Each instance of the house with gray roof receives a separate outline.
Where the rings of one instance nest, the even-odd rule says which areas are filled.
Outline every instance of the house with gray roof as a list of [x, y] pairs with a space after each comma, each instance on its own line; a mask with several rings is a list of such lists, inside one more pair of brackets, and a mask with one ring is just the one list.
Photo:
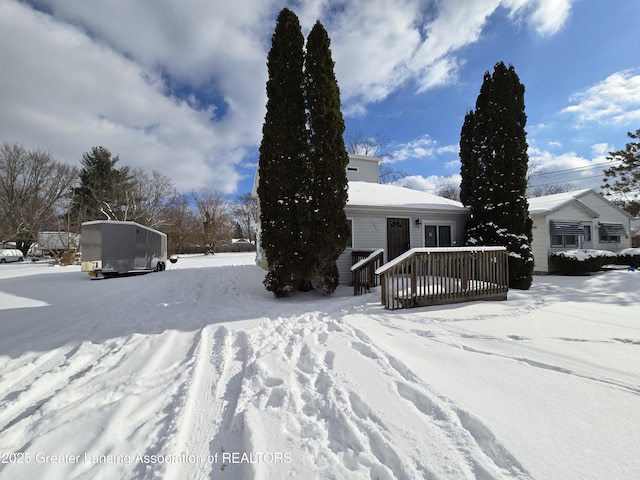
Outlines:
[[[380, 249], [384, 250], [384, 263], [413, 248], [430, 247], [463, 246], [465, 224], [469, 215], [468, 211], [461, 203], [425, 192], [392, 185], [378, 183], [380, 158], [367, 156], [349, 155], [349, 163], [347, 167], [348, 189], [348, 199], [345, 210], [351, 233], [347, 246], [337, 262], [341, 284], [350, 284], [352, 280], [351, 266], [359, 260]], [[258, 235], [257, 264], [266, 269], [266, 263]], [[255, 180], [253, 194], [257, 197], [257, 187], [258, 173]]]
[[585, 189], [529, 199], [529, 213], [533, 221], [533, 235], [532, 248], [535, 260], [534, 273], [549, 273], [548, 256], [554, 252], [575, 249], [592, 249], [616, 251], [631, 247], [631, 215], [593, 190]]
[[459, 202], [425, 192], [393, 185], [378, 183], [379, 158], [350, 155], [350, 162], [347, 168], [348, 186], [348, 200], [344, 210], [351, 228], [351, 237], [345, 250], [337, 262], [341, 283], [351, 283], [350, 267], [358, 260], [370, 253], [379, 249], [384, 250], [384, 263], [388, 262], [412, 248], [463, 246], [465, 225], [469, 217], [468, 209]]

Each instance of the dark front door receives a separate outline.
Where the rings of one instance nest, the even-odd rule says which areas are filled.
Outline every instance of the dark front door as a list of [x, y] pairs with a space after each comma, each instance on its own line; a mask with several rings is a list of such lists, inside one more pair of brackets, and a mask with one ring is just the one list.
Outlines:
[[391, 260], [410, 249], [409, 230], [409, 219], [401, 218], [387, 218], [388, 258], [387, 260]]

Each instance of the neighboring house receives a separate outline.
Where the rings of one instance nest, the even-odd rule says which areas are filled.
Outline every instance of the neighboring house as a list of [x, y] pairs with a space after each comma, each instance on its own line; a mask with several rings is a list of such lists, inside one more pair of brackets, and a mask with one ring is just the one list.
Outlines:
[[80, 244], [80, 234], [70, 232], [58, 231], [49, 231], [47, 232], [38, 232], [36, 236], [36, 242], [32, 244], [29, 250], [29, 254], [35, 256], [40, 256], [50, 254], [61, 254], [70, 249], [79, 250]]
[[[385, 250], [384, 259], [385, 263], [412, 248], [462, 245], [463, 241], [465, 224], [469, 216], [468, 211], [461, 203], [424, 192], [391, 185], [378, 184], [378, 171], [381, 158], [350, 155], [347, 170], [347, 175], [349, 182], [349, 196], [345, 211], [351, 230], [351, 237], [343, 253], [337, 261], [341, 284], [351, 284], [350, 267], [368, 253], [381, 249]], [[259, 245], [259, 235], [257, 264], [266, 269], [265, 260]], [[253, 194], [257, 191], [257, 175]]]
[[640, 217], [634, 217], [631, 221], [632, 248], [640, 248]]
[[529, 203], [529, 213], [533, 221], [533, 236], [532, 247], [535, 260], [534, 273], [549, 273], [548, 257], [552, 252], [574, 249], [594, 249], [616, 251], [631, 247], [631, 215], [590, 188], [576, 191], [528, 199]]

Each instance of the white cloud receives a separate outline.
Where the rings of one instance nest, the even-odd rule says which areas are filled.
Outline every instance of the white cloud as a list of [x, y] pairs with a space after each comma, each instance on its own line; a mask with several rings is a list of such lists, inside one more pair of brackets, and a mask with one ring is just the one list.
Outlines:
[[437, 153], [440, 154], [453, 154], [458, 155], [459, 151], [459, 146], [458, 144], [454, 144], [452, 145], [448, 145], [440, 147], [437, 149]]
[[206, 185], [231, 192], [240, 176], [235, 168], [243, 156], [242, 146], [247, 140], [235, 134], [228, 122], [216, 122], [212, 117], [216, 113], [211, 109], [196, 110], [184, 101], [166, 95], [166, 86], [156, 73], [121, 55], [102, 43], [96, 42], [75, 27], [57, 21], [15, 2], [3, 2], [0, 6], [0, 42], [4, 45], [17, 45], [21, 48], [0, 48], [0, 61], [4, 70], [13, 74], [0, 76], [2, 141], [19, 142], [29, 147], [49, 150], [59, 159], [78, 165], [82, 154], [93, 146], [102, 145], [119, 155], [121, 165], [139, 166], [148, 171], [156, 169], [171, 177], [179, 189], [198, 188]]
[[[265, 107], [266, 57], [281, 1], [245, 1], [241, 7], [225, 0], [157, 0], [153, 2], [115, 2], [111, 0], [32, 0], [28, 2], [4, 0], [0, 3], [0, 61], [8, 75], [0, 76], [0, 141], [14, 141], [49, 150], [58, 158], [75, 163], [93, 146], [103, 145], [120, 155], [122, 164], [163, 171], [182, 189], [205, 186], [231, 191], [241, 177], [243, 162], [258, 149]], [[381, 101], [408, 83], [420, 91], [455, 82], [459, 66], [464, 62], [459, 50], [479, 39], [489, 17], [504, 7], [508, 15], [531, 23], [540, 35], [558, 30], [568, 15], [570, 0], [449, 0], [442, 2], [419, 0], [313, 0], [295, 3], [305, 35], [318, 18], [329, 31], [345, 115], [363, 115], [369, 103]], [[424, 158], [442, 153], [429, 138], [404, 146], [397, 159], [410, 155]], [[36, 13], [35, 7], [51, 14]]]
[[448, 169], [455, 169], [459, 170], [461, 166], [461, 162], [459, 158], [458, 159], [449, 161], [445, 163], [445, 168]]
[[409, 159], [413, 159], [430, 158], [436, 156], [436, 142], [428, 135], [424, 135], [409, 142], [395, 146], [391, 151], [385, 161], [392, 163]]
[[610, 151], [611, 151], [615, 148], [613, 146], [607, 143], [597, 143], [599, 144], [595, 144], [591, 147], [592, 153], [593, 155], [597, 157], [606, 157]]
[[407, 160], [428, 159], [444, 156], [449, 157], [456, 157], [446, 162], [446, 168], [459, 168], [459, 160], [458, 156], [459, 150], [459, 145], [452, 145], [438, 146], [437, 141], [433, 140], [427, 133], [417, 138], [408, 142], [400, 144], [394, 144], [390, 146], [390, 150], [385, 159], [385, 163], [394, 163]]
[[551, 35], [558, 32], [564, 25], [570, 13], [572, 0], [538, 0], [534, 1], [524, 0], [505, 0], [504, 5], [511, 10], [510, 17], [515, 18], [528, 15], [528, 22], [532, 24], [537, 33], [543, 36]]
[[599, 122], [621, 124], [626, 124], [640, 119], [640, 75], [633, 70], [617, 72], [609, 76], [601, 82], [571, 96], [570, 100], [572, 104], [561, 111], [574, 116], [579, 126], [591, 122]]
[[608, 144], [599, 144], [592, 147], [592, 158], [587, 158], [572, 151], [557, 154], [533, 147], [529, 147], [529, 183], [531, 187], [563, 184], [577, 188], [592, 188], [597, 191], [599, 190], [603, 174], [603, 169], [607, 167], [606, 154], [602, 149]]
[[460, 174], [455, 174], [448, 176], [439, 176], [433, 175], [426, 177], [418, 175], [407, 176], [394, 183], [400, 186], [416, 190], [428, 192], [436, 195], [443, 187], [450, 186], [459, 187], [461, 180]]

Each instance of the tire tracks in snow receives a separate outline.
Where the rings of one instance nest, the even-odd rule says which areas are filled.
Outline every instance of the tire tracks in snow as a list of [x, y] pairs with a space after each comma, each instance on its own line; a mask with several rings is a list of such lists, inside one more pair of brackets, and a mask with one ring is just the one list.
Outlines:
[[[475, 354], [490, 356], [520, 363], [535, 368], [552, 371], [557, 373], [571, 376], [581, 379], [594, 382], [636, 395], [640, 395], [640, 387], [630, 382], [626, 383], [606, 378], [604, 371], [601, 377], [579, 372], [576, 368], [548, 362], [543, 362], [523, 355], [507, 354], [474, 347], [460, 342], [479, 340], [501, 343], [522, 343], [533, 339], [515, 335], [499, 336], [470, 333], [441, 332], [437, 334], [429, 331], [414, 329], [411, 332], [424, 338], [429, 341], [442, 345], [463, 350]], [[547, 338], [552, 340], [567, 342], [608, 344], [619, 342], [633, 345], [633, 341], [626, 341], [614, 338], [607, 340], [598, 340], [561, 337], [563, 338]], [[588, 371], [598, 371], [599, 366], [594, 363]], [[521, 344], [521, 349], [528, 353], [531, 353]], [[454, 338], [453, 342], [447, 338]]]
[[217, 447], [219, 443], [232, 444], [231, 448], [240, 449], [241, 445], [234, 441], [232, 424], [246, 364], [246, 335], [242, 332], [231, 333], [224, 327], [205, 327], [194, 336], [193, 360], [183, 375], [186, 379], [179, 389], [180, 400], [175, 402], [177, 413], [167, 434], [171, 439], [171, 445], [166, 446], [169, 451], [176, 455], [188, 455], [188, 461], [181, 463], [168, 463], [162, 478], [181, 479], [215, 478], [220, 466], [210, 460], [219, 452]]
[[[474, 348], [467, 345], [462, 345], [458, 347], [466, 351], [474, 353], [502, 358], [524, 364], [532, 367], [555, 372], [598, 383], [618, 389], [636, 395], [640, 395], [640, 387], [604, 378], [600, 378], [592, 375], [583, 374], [568, 368], [523, 357], [502, 354]], [[445, 342], [439, 342], [443, 344], [453, 346]]]
[[69, 349], [65, 353], [58, 351], [45, 355], [40, 359], [33, 359], [34, 366], [25, 363], [11, 375], [16, 377], [10, 387], [11, 391], [5, 393], [0, 403], [0, 433], [5, 434], [15, 425], [23, 421], [33, 421], [31, 417], [58, 394], [79, 380], [92, 369], [95, 363], [96, 357], [90, 344], [86, 342]]

